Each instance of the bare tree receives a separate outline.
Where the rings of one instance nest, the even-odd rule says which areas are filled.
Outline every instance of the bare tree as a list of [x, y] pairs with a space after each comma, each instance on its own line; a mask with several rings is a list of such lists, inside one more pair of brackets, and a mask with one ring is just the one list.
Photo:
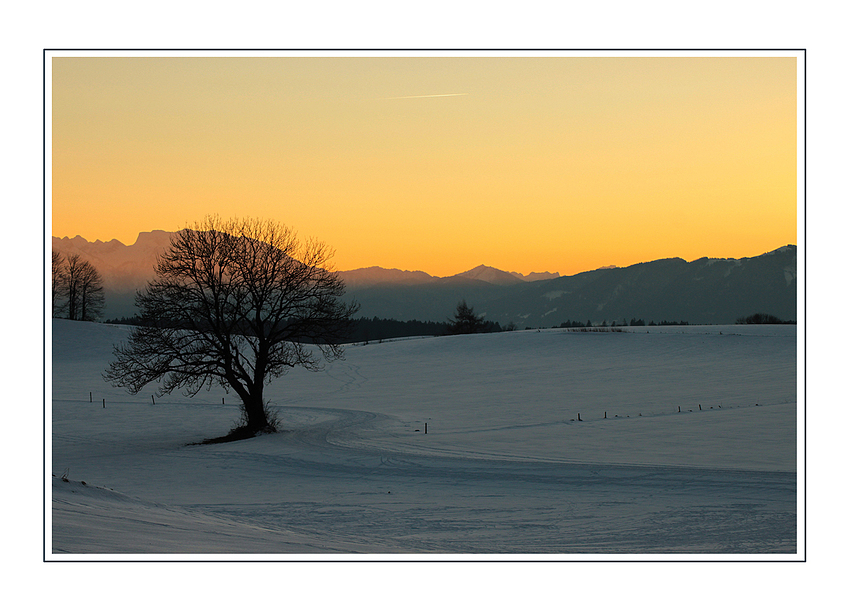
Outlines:
[[342, 341], [347, 337], [357, 305], [339, 301], [344, 292], [344, 281], [328, 267], [332, 252], [326, 245], [315, 241], [301, 242], [292, 230], [275, 222], [255, 220], [224, 220], [210, 216], [202, 222], [175, 234], [168, 249], [157, 260], [155, 277], [136, 298], [143, 324], [132, 331], [128, 343], [114, 348], [115, 359], [103, 376], [114, 384], [137, 394], [149, 382], [160, 381], [159, 395], [182, 388], [189, 397], [215, 384], [234, 391], [241, 399], [244, 425], [231, 434], [235, 437], [245, 437], [276, 429], [269, 422], [263, 395], [265, 385], [297, 365], [317, 371], [324, 362], [343, 357]]
[[83, 261], [79, 254], [72, 254], [67, 257], [63, 266], [63, 270], [64, 278], [62, 282], [62, 294], [65, 300], [64, 305], [70, 320], [78, 320], [78, 312], [80, 304], [79, 283], [79, 276], [81, 272]]
[[80, 287], [80, 297], [81, 301], [80, 314], [80, 319], [86, 321], [94, 321], [102, 316], [105, 303], [103, 280], [101, 276], [93, 266], [88, 264], [81, 276]]
[[67, 317], [72, 320], [94, 321], [101, 316], [104, 305], [104, 293], [102, 276], [90, 262], [83, 260], [79, 254], [71, 254], [63, 262], [59, 253], [53, 253], [54, 314], [57, 310], [55, 300], [59, 296], [62, 300], [59, 306], [60, 312], [67, 312]]
[[61, 298], [64, 286], [64, 280], [65, 276], [63, 268], [64, 258], [61, 253], [54, 250], [52, 252], [52, 316], [55, 317], [63, 311], [65, 307]]

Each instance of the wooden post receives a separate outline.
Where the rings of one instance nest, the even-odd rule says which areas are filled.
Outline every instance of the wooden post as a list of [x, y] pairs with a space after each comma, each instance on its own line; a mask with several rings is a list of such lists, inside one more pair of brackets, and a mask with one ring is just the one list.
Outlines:
[[701, 408], [701, 404], [698, 404], [700, 412], [702, 409]]
[[92, 392], [90, 392], [90, 403], [93, 402], [92, 397]]
[[578, 413], [577, 419], [580, 423], [582, 421], [580, 415], [580, 413]]
[[604, 419], [607, 419], [607, 410], [604, 414]]
[[427, 434], [427, 421], [425, 424], [424, 433]]
[[152, 403], [154, 406], [155, 404], [154, 395], [151, 395]]
[[681, 408], [682, 407], [678, 406], [678, 413], [681, 413]]
[[101, 407], [105, 409], [105, 397], [103, 400], [103, 407]]

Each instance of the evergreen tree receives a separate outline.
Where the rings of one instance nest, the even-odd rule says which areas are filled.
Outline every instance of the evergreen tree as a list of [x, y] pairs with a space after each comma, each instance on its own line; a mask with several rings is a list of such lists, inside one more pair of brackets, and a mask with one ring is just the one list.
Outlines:
[[482, 318], [476, 315], [472, 307], [467, 305], [464, 299], [457, 306], [457, 308], [454, 319], [450, 320], [449, 333], [454, 334], [469, 334], [483, 332], [485, 328], [485, 323]]

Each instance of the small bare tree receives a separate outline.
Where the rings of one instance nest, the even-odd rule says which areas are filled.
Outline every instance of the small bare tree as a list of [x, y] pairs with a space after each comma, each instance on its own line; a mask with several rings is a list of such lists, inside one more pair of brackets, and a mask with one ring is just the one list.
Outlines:
[[62, 293], [64, 297], [68, 318], [72, 320], [77, 320], [78, 311], [80, 302], [79, 295], [79, 284], [78, 280], [83, 261], [79, 254], [71, 254], [66, 259], [63, 268], [64, 279], [62, 285]]
[[55, 317], [62, 312], [64, 308], [61, 297], [65, 278], [62, 266], [64, 262], [64, 258], [61, 253], [54, 250], [52, 253], [52, 316]]
[[[104, 296], [103, 279], [97, 270], [90, 262], [85, 260], [78, 254], [72, 254], [63, 260], [62, 255], [54, 251], [52, 256], [53, 262], [53, 310], [54, 314], [67, 312], [67, 317], [72, 320], [94, 321], [101, 316], [104, 306]], [[57, 309], [56, 298], [61, 298]]]
[[79, 320], [86, 321], [94, 321], [101, 317], [105, 303], [103, 281], [102, 277], [91, 263], [84, 261], [81, 265], [77, 274], [77, 289], [79, 296], [79, 303], [78, 314]]
[[114, 348], [115, 359], [103, 376], [114, 384], [137, 394], [148, 382], [161, 381], [160, 395], [181, 387], [189, 397], [197, 394], [202, 387], [216, 384], [235, 392], [241, 400], [244, 426], [235, 430], [233, 436], [246, 437], [276, 429], [270, 425], [263, 397], [264, 386], [297, 365], [317, 371], [324, 362], [343, 357], [342, 341], [348, 336], [357, 304], [339, 301], [344, 292], [344, 281], [328, 267], [332, 252], [326, 245], [315, 241], [301, 242], [291, 229], [272, 221], [248, 220], [224, 220], [210, 216], [202, 222], [175, 234], [168, 249], [157, 260], [155, 277], [136, 298], [143, 324], [133, 330], [127, 344]]

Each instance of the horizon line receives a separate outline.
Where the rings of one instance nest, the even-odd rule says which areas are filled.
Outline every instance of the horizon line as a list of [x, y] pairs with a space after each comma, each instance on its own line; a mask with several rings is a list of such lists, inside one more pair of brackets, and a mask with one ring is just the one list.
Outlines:
[[[776, 248], [748, 257], [712, 257], [704, 255], [690, 260], [680, 256], [667, 257], [645, 260], [626, 265], [608, 264], [593, 268], [584, 269], [573, 273], [564, 273], [547, 270], [524, 273], [513, 270], [504, 270], [495, 266], [484, 264], [453, 274], [439, 275], [431, 273], [421, 269], [403, 269], [394, 267], [390, 268], [375, 264], [334, 271], [341, 272], [350, 272], [360, 270], [378, 269], [414, 273], [422, 273], [432, 278], [450, 278], [469, 273], [480, 268], [489, 268], [507, 274], [525, 278], [533, 274], [550, 274], [557, 278], [568, 277], [583, 273], [609, 269], [621, 269], [645, 263], [649, 263], [666, 259], [681, 259], [687, 263], [702, 259], [731, 260], [746, 259], [770, 254], [790, 246], [797, 247], [797, 243], [787, 243]], [[87, 243], [94, 244], [98, 242], [105, 244], [115, 241], [128, 248], [138, 243], [138, 236], [134, 243], [129, 245], [116, 238], [106, 241], [99, 239], [91, 241], [77, 233], [75, 237], [63, 236], [50, 236], [60, 240], [72, 240], [79, 238]], [[139, 232], [139, 236], [146, 233], [150, 234], [155, 232], [174, 233], [167, 230], [156, 229], [152, 230]]]

